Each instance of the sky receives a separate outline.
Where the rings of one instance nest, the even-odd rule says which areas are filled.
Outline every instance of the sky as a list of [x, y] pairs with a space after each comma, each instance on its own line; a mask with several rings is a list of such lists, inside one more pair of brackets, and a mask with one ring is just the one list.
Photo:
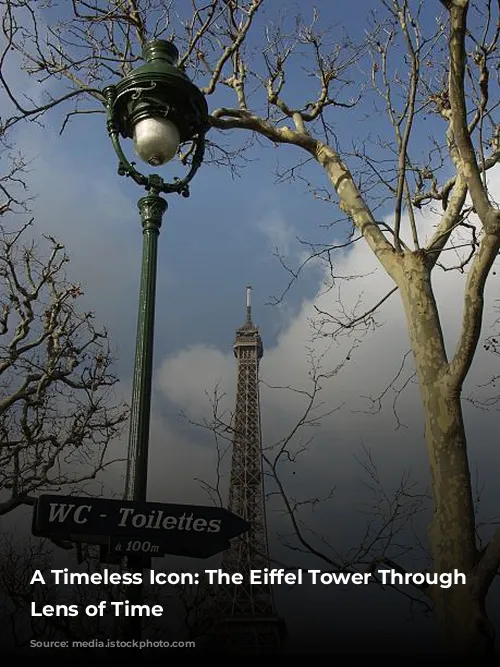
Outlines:
[[[385, 392], [378, 412], [376, 400], [395, 378], [410, 347], [398, 294], [393, 294], [376, 315], [377, 327], [355, 338], [313, 341], [311, 322], [319, 309], [338, 313], [343, 306], [357, 314], [376, 303], [392, 286], [363, 242], [336, 252], [334, 270], [339, 277], [333, 290], [324, 292], [328, 277], [320, 264], [312, 264], [276, 306], [272, 301], [286, 290], [289, 278], [276, 256], [277, 248], [293, 267], [302, 262], [306, 248], [300, 240], [339, 242], [340, 228], [328, 226], [339, 214], [332, 206], [308, 194], [305, 182], [280, 183], [275, 174], [301, 156], [288, 147], [279, 148], [260, 142], [248, 152], [251, 159], [236, 177], [226, 168], [204, 164], [192, 182], [190, 199], [170, 195], [159, 241], [157, 300], [148, 499], [155, 502], [209, 503], [199, 480], [215, 480], [216, 449], [210, 434], [189, 424], [210, 417], [209, 396], [217, 384], [225, 395], [224, 408], [234, 409], [236, 370], [232, 347], [236, 329], [245, 321], [245, 285], [252, 285], [253, 318], [263, 337], [261, 403], [264, 446], [272, 445], [292, 430], [304, 406], [300, 396], [285, 387], [310, 388], [308, 352], [313, 344], [326, 372], [341, 366], [337, 374], [322, 383], [320, 399], [332, 413], [301, 436], [314, 439], [295, 464], [283, 471], [287, 491], [298, 499], [327, 495], [334, 486], [334, 497], [306, 516], [307, 525], [343, 553], [360, 543], [366, 524], [370, 496], [360, 459], [368, 448], [390, 497], [407, 471], [423, 494], [429, 481], [418, 388], [410, 381], [398, 401], [398, 422], [393, 411], [394, 389]], [[116, 355], [121, 394], [130, 397], [140, 272], [141, 232], [136, 201], [143, 194], [134, 183], [117, 175], [117, 160], [107, 137], [104, 116], [92, 115], [74, 119], [60, 136], [61, 112], [47, 115], [43, 127], [28, 123], [15, 132], [16, 147], [32, 159], [29, 179], [36, 233], [52, 234], [67, 246], [71, 279], [82, 282], [85, 303], [108, 329]], [[347, 590], [303, 587], [276, 589], [277, 609], [291, 627], [291, 640], [334, 648], [356, 629], [370, 627], [382, 650], [389, 627], [399, 634], [404, 651], [416, 651], [422, 636], [432, 639], [435, 625], [420, 616], [412, 619], [408, 600], [391, 592], [363, 588]], [[495, 515], [496, 471], [500, 462], [494, 436], [499, 426], [498, 411], [480, 412], [464, 401], [472, 473], [482, 489], [480, 515], [486, 521]], [[387, 134], [387, 119], [380, 113], [370, 114], [370, 94], [367, 103], [357, 110], [335, 109], [330, 117], [343, 146], [352, 146], [363, 137]], [[465, 277], [455, 272], [436, 271], [434, 284], [449, 351], [456, 343], [462, 308], [461, 295]], [[322, 561], [284, 548], [278, 536], [290, 533], [290, 526], [275, 498], [267, 506], [272, 557], [287, 563], [322, 568]], [[319, 1], [322, 21], [362, 36], [362, 17], [374, 3], [357, 0], [349, 5]], [[498, 360], [480, 347], [463, 392], [467, 397], [496, 372]], [[489, 277], [484, 335], [494, 330], [498, 276]], [[429, 117], [426, 125], [417, 126], [414, 142], [418, 147], [440, 123]], [[319, 166], [311, 165], [304, 173], [320, 187], [328, 186]], [[423, 237], [431, 233], [437, 219], [429, 213], [418, 220]], [[302, 95], [300, 68], [288, 84], [291, 97]], [[402, 387], [413, 373], [409, 356], [394, 387]], [[119, 492], [121, 476], [116, 471], [105, 477], [110, 489]], [[498, 594], [490, 598], [492, 616], [500, 621]], [[441, 9], [430, 8], [422, 20], [429, 27]], [[404, 556], [416, 571], [423, 561], [412, 553]], [[424, 536], [428, 514], [416, 517], [416, 525]], [[295, 5], [281, 0], [273, 8], [293, 12]], [[124, 452], [126, 439], [114, 444], [113, 451]], [[388, 204], [376, 214], [391, 220]], [[490, 176], [493, 190], [498, 191], [497, 171]], [[30, 82], [29, 96], [40, 94], [39, 87]], [[267, 13], [257, 28], [262, 31], [270, 17]], [[217, 96], [208, 100], [212, 110], [219, 104]], [[304, 631], [304, 604], [310, 622]], [[233, 131], [225, 141], [239, 142]], [[28, 81], [19, 79], [15, 82], [22, 90]], [[176, 168], [168, 166], [165, 173], [177, 175]], [[227, 467], [222, 482], [227, 493]], [[1, 116], [8, 106], [0, 100]]]

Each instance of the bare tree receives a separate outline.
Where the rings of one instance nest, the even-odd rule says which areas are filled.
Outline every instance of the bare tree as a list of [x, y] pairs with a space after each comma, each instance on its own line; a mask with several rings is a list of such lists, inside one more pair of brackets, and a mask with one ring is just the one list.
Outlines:
[[[326, 370], [329, 347], [318, 356], [313, 348], [307, 350], [309, 366], [308, 379], [299, 386], [271, 386], [261, 379], [261, 387], [293, 396], [300, 405], [292, 426], [287, 425], [285, 435], [263, 445], [263, 454], [267, 509], [281, 514], [284, 520], [275, 537], [292, 555], [286, 562], [271, 555], [271, 563], [290, 571], [300, 570], [300, 554], [314, 555], [321, 563], [323, 571], [334, 573], [371, 573], [374, 584], [380, 586], [382, 582], [376, 571], [380, 567], [388, 566], [402, 572], [401, 561], [409, 555], [423, 557], [427, 564], [431, 563], [428, 552], [419, 542], [416, 521], [420, 514], [428, 510], [430, 494], [406, 470], [391, 488], [382, 479], [379, 468], [370, 449], [363, 445], [361, 455], [353, 455], [361, 469], [366, 501], [359, 509], [365, 524], [357, 545], [346, 548], [336, 544], [335, 540], [311, 527], [311, 518], [315, 508], [332, 506], [337, 497], [335, 486], [325, 495], [313, 495], [303, 498], [303, 489], [292, 488], [291, 478], [300, 467], [301, 456], [307, 452], [315, 439], [315, 433], [325, 419], [342, 408], [343, 403], [332, 407], [328, 400], [322, 400], [328, 380], [340, 381], [342, 371], [353, 355], [359, 342], [353, 341], [344, 358], [332, 369]], [[192, 426], [209, 432], [215, 443], [216, 460], [211, 481], [204, 479], [197, 479], [215, 506], [224, 506], [230, 457], [233, 444], [240, 439], [236, 428], [234, 411], [224, 408], [226, 395], [217, 384], [213, 392], [206, 395], [211, 407], [210, 416], [202, 420], [195, 419], [182, 412], [180, 416]], [[432, 612], [432, 604], [424, 594], [425, 586], [414, 585], [409, 593], [407, 588], [390, 584], [386, 588], [393, 588], [408, 599], [413, 607], [426, 614]]]
[[[56, 547], [48, 540], [18, 538], [14, 533], [0, 535], [0, 614], [2, 621], [0, 640], [3, 649], [21, 650], [33, 646], [33, 642], [43, 642], [48, 650], [50, 642], [66, 642], [70, 649], [73, 642], [88, 642], [98, 657], [107, 651], [113, 652], [120, 641], [131, 641], [126, 616], [113, 608], [111, 603], [127, 600], [130, 596], [130, 586], [123, 584], [111, 584], [105, 581], [88, 585], [83, 577], [100, 572], [100, 549], [92, 545], [82, 545], [78, 567], [70, 567], [71, 572], [81, 574], [81, 580], [67, 585], [55, 582], [54, 565], [62, 572], [63, 563], [57, 564]], [[203, 650], [219, 617], [215, 599], [216, 589], [201, 575], [199, 584], [185, 583], [164, 585], [148, 582], [145, 588], [144, 604], [161, 606], [163, 611], [161, 617], [145, 616], [142, 622], [142, 638], [150, 640], [174, 643], [181, 647]], [[39, 614], [45, 605], [61, 605], [72, 606], [72, 614], [46, 615]], [[156, 570], [182, 575], [186, 571], [173, 568], [163, 560], [154, 564]], [[106, 601], [104, 615], [90, 615], [84, 612], [88, 605], [96, 606]], [[45, 580], [31, 583], [37, 569]], [[120, 571], [116, 565], [107, 564], [106, 568], [114, 572]], [[73, 644], [72, 655], [79, 649]], [[88, 658], [88, 647], [82, 654]], [[33, 604], [38, 615], [33, 615]]]
[[[0, 586], [3, 633], [2, 642], [4, 648], [12, 646], [18, 648], [29, 646], [32, 640], [54, 641], [63, 639], [70, 640], [81, 640], [100, 639], [112, 635], [109, 618], [87, 616], [81, 612], [86, 604], [96, 603], [101, 599], [107, 599], [110, 593], [105, 587], [95, 586], [55, 586], [50, 573], [54, 566], [54, 548], [49, 541], [28, 539], [18, 540], [14, 534], [3, 534], [0, 543]], [[68, 604], [78, 605], [79, 611], [78, 616], [65, 615], [51, 616], [40, 616], [40, 611], [45, 605]], [[36, 570], [40, 570], [45, 578], [45, 583], [31, 583]], [[32, 613], [33, 604], [37, 614]]]
[[[146, 38], [175, 36], [182, 53], [180, 65], [189, 69], [207, 96], [216, 100], [219, 87], [234, 94], [234, 105], [215, 108], [210, 118], [214, 131], [240, 130], [276, 145], [288, 144], [303, 152], [296, 165], [282, 173], [283, 178], [304, 179], [319, 197], [325, 198], [342, 211], [338, 223], [351, 226], [345, 243], [365, 242], [394, 283], [392, 290], [364, 313], [343, 319], [331, 313], [321, 313], [322, 334], [333, 335], [362, 326], [389, 297], [398, 292], [404, 310], [425, 417], [425, 429], [430, 468], [433, 515], [428, 534], [433, 570], [439, 574], [456, 569], [468, 575], [468, 585], [445, 589], [431, 585], [426, 592], [436, 610], [451, 651], [460, 654], [490, 654], [493, 649], [494, 632], [485, 610], [486, 595], [500, 564], [500, 530], [483, 549], [478, 545], [461, 399], [462, 388], [478, 346], [483, 318], [485, 284], [500, 246], [500, 213], [488, 187], [487, 172], [497, 164], [500, 153], [498, 126], [494, 116], [498, 103], [498, 4], [493, 1], [448, 0], [440, 5], [412, 0], [381, 0], [378, 13], [366, 16], [368, 37], [357, 45], [341, 32], [328, 33], [317, 10], [308, 10], [313, 18], [290, 21], [285, 13], [273, 24], [256, 20], [267, 0], [214, 0], [190, 5], [147, 0], [128, 2], [75, 0], [63, 19], [54, 21], [48, 4], [26, 0], [2, 0], [5, 47], [0, 59], [1, 81], [12, 104], [12, 115], [4, 120], [4, 129], [25, 120], [40, 120], [47, 111], [64, 104], [64, 127], [73, 115], [100, 112], [101, 86], [132, 67]], [[468, 276], [463, 293], [463, 322], [458, 344], [451, 353], [446, 349], [440, 316], [431, 281], [433, 271], [455, 268]], [[335, 115], [354, 107], [359, 99], [388, 123], [373, 147], [369, 141], [354, 140], [349, 147], [334, 134]], [[11, 53], [21, 58], [23, 70], [39, 80], [47, 93], [45, 101], [36, 104], [16, 93], [5, 68]], [[426, 157], [419, 144], [419, 126], [430, 118], [434, 135]], [[288, 81], [302, 74], [304, 101], [288, 101]], [[436, 216], [436, 228], [429, 239], [421, 238], [419, 221], [422, 214]], [[331, 188], [327, 193], [314, 186], [313, 165], [323, 168]], [[310, 248], [329, 264], [338, 244]], [[214, 143], [212, 147], [215, 161], [234, 156]], [[391, 223], [379, 221], [377, 213], [390, 211]], [[452, 253], [460, 257], [454, 267], [444, 261]]]
[[15, 232], [0, 228], [0, 380], [2, 388], [0, 403], [0, 491], [2, 496], [0, 514], [5, 514], [22, 504], [34, 504], [38, 493], [94, 479], [111, 462], [107, 456], [108, 445], [119, 434], [128, 414], [124, 404], [113, 399], [112, 390], [117, 380], [110, 370], [113, 362], [106, 331], [94, 328], [92, 312], [79, 312], [75, 304], [82, 293], [79, 285], [69, 282], [65, 275], [65, 266], [68, 260], [64, 247], [52, 238], [45, 238], [45, 248], [39, 248], [33, 239], [23, 242], [29, 228], [29, 223]]

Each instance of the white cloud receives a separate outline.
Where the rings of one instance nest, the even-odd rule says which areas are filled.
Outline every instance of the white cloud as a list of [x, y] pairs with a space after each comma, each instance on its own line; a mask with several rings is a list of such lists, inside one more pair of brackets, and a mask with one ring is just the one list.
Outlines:
[[[391, 388], [385, 395], [380, 414], [368, 414], [375, 406], [365, 397], [378, 397], [397, 375], [405, 353], [410, 349], [404, 314], [397, 291], [383, 306], [375, 318], [380, 325], [365, 336], [357, 335], [358, 343], [349, 360], [334, 378], [322, 381], [321, 401], [325, 402], [325, 408], [343, 407], [323, 420], [321, 428], [315, 430], [317, 442], [305, 460], [305, 467], [320, 477], [344, 481], [346, 489], [360, 471], [355, 469], [352, 456], [364, 441], [382, 459], [388, 475], [413, 465], [426, 477], [427, 467], [420, 402], [417, 385], [411, 382], [398, 400], [398, 414], [406, 428], [395, 429], [396, 423], [392, 410], [397, 391]], [[281, 333], [275, 346], [265, 350], [261, 366], [261, 379], [271, 385], [289, 386], [308, 389], [308, 348], [312, 345], [310, 321], [318, 318], [318, 309], [340, 316], [346, 312], [356, 316], [376, 304], [393, 286], [391, 279], [386, 275], [365, 243], [357, 243], [336, 258], [335, 273], [344, 276], [366, 276], [352, 280], [340, 280], [331, 291], [325, 293], [320, 286], [314, 299], [304, 303], [299, 313]], [[217, 382], [227, 394], [232, 409], [237, 364], [230, 350], [225, 354], [202, 345], [179, 352], [162, 362], [157, 386], [164, 397], [196, 418], [208, 415], [209, 408], [206, 394]], [[287, 433], [298, 419], [305, 404], [305, 398], [291, 391], [268, 389], [265, 385], [260, 389], [265, 443], [274, 442]], [[463, 288], [466, 276], [453, 271], [447, 272], [436, 269], [434, 279], [436, 298], [441, 311], [445, 339], [451, 353], [457, 341], [462, 314]], [[353, 343], [353, 337], [347, 335], [335, 342], [325, 338], [314, 341], [316, 356], [323, 355], [323, 371], [329, 372], [343, 361]], [[468, 382], [469, 387], [477, 383], [493, 360], [480, 348]], [[402, 374], [394, 385], [396, 390], [402, 388], [413, 372], [411, 353]], [[434, 231], [435, 220], [429, 217], [418, 221], [422, 239]], [[471, 433], [471, 450], [486, 446]], [[485, 429], [494, 417], [482, 417]], [[478, 414], [471, 414], [472, 424], [477, 422]], [[493, 297], [494, 285], [486, 291]], [[265, 343], [267, 332], [261, 331]]]
[[182, 351], [162, 363], [157, 374], [157, 382], [160, 389], [167, 398], [175, 405], [185, 411], [186, 415], [195, 419], [210, 418], [210, 398], [216, 385], [220, 384], [226, 397], [223, 403], [227, 404], [227, 400], [234, 402], [235, 389], [233, 357], [222, 353], [214, 348], [208, 348], [202, 345], [197, 345]]
[[272, 252], [278, 251], [280, 255], [288, 256], [295, 237], [294, 230], [286, 221], [281, 213], [274, 211], [269, 213], [257, 221], [257, 228], [266, 238]]

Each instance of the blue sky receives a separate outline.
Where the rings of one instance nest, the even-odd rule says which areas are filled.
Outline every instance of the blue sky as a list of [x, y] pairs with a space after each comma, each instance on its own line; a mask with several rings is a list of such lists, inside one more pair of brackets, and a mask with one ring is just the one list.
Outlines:
[[[236, 178], [223, 167], [203, 166], [192, 183], [190, 199], [170, 195], [160, 237], [155, 359], [155, 384], [150, 463], [150, 499], [169, 502], [197, 502], [204, 499], [195, 477], [210, 477], [214, 470], [214, 442], [176, 418], [181, 410], [197, 421], [209, 412], [205, 394], [220, 380], [232, 407], [236, 369], [231, 348], [235, 330], [244, 320], [245, 285], [252, 284], [254, 321], [260, 326], [265, 348], [261, 374], [270, 385], [305, 385], [308, 371], [306, 349], [311, 336], [308, 319], [314, 316], [314, 306], [334, 309], [337, 291], [322, 296], [324, 273], [317, 265], [307, 271], [278, 307], [265, 304], [284, 289], [289, 279], [273, 254], [278, 245], [293, 265], [299, 262], [305, 249], [295, 238], [335, 242], [341, 235], [336, 227], [324, 228], [339, 215], [335, 208], [311, 197], [302, 181], [278, 185], [275, 173], [302, 157], [295, 148], [274, 146], [260, 142], [247, 153], [251, 160]], [[33, 159], [29, 183], [36, 198], [32, 205], [38, 233], [52, 233], [68, 246], [70, 277], [83, 283], [86, 302], [108, 328], [117, 351], [121, 390], [128, 399], [130, 391], [140, 271], [141, 231], [136, 202], [143, 193], [137, 185], [116, 174], [117, 159], [106, 135], [104, 115], [75, 117], [60, 137], [59, 130], [63, 113], [56, 110], [45, 118], [45, 128], [32, 124], [20, 126], [14, 134], [18, 148]], [[370, 405], [363, 396], [380, 394], [394, 376], [409, 345], [397, 294], [385, 305], [378, 320], [384, 325], [361, 341], [346, 369], [324, 387], [325, 401], [341, 408], [318, 428], [315, 441], [288, 481], [293, 492], [307, 496], [337, 486], [335, 505], [321, 509], [309, 520], [330, 538], [345, 544], [359, 538], [365, 520], [352, 512], [363, 504], [362, 472], [354, 459], [363, 444], [371, 447], [389, 486], [397, 484], [402, 471], [410, 467], [424, 489], [428, 481], [419, 396], [411, 384], [400, 403], [407, 427], [395, 430], [390, 393], [381, 414], [364, 414]], [[336, 267], [339, 276], [366, 276], [355, 281], [339, 282], [343, 303], [371, 306], [391, 285], [365, 247], [358, 244], [338, 256]], [[498, 430], [498, 413], [477, 413], [467, 408], [472, 467], [481, 461], [481, 476], [488, 482], [483, 497], [485, 517], [494, 511], [494, 481], [487, 471], [497, 469], [499, 461], [494, 443], [484, 435]], [[334, 109], [330, 117], [342, 148], [348, 151], [364, 137], [390, 136], [385, 113], [373, 113], [371, 92], [356, 110]], [[348, 30], [360, 42], [374, 0], [356, 0], [348, 4], [324, 0], [318, 3], [322, 25], [334, 25], [337, 36]], [[291, 429], [300, 411], [300, 403], [286, 392], [263, 390], [262, 405], [265, 442], [272, 442]], [[461, 313], [460, 290], [464, 277], [442, 272], [434, 280], [450, 348], [456, 340]], [[298, 6], [304, 14], [311, 13], [312, 5], [278, 0], [258, 20], [252, 43], [257, 49], [263, 27], [281, 9], [290, 20]], [[417, 153], [435, 130], [443, 132], [443, 121], [427, 115], [416, 128], [414, 144]], [[465, 392], [483, 380], [495, 361], [480, 349]], [[310, 82], [298, 64], [287, 84], [289, 99], [302, 99]], [[346, 338], [330, 349], [325, 362], [332, 369], [346, 352], [350, 343]], [[346, 628], [356, 618], [372, 619], [373, 606], [361, 612], [354, 602], [346, 605]], [[310, 164], [304, 174], [320, 188], [329, 185], [319, 166]], [[387, 619], [401, 614], [402, 606], [392, 598], [377, 621], [382, 628]], [[439, 3], [428, 3], [422, 22], [430, 30], [442, 8]], [[363, 60], [345, 97], [356, 95], [369, 63]], [[496, 318], [492, 308], [497, 290], [492, 277], [488, 291], [487, 326]], [[270, 511], [270, 524], [273, 534], [284, 525], [278, 513]], [[436, 219], [430, 214], [418, 218], [423, 230], [429, 233]], [[328, 625], [319, 602], [315, 611], [319, 628]], [[246, 138], [235, 132], [223, 138], [232, 146]], [[208, 101], [212, 110], [226, 99], [214, 94]], [[165, 178], [180, 174], [177, 167], [165, 167]], [[28, 80], [17, 77], [15, 87], [25, 91]], [[390, 216], [389, 203], [376, 214]], [[37, 95], [37, 85], [30, 84], [29, 94]], [[5, 116], [6, 102], [0, 99], [0, 109]], [[109, 484], [119, 485], [117, 478], [109, 477]], [[15, 78], [16, 62], [10, 64]]]

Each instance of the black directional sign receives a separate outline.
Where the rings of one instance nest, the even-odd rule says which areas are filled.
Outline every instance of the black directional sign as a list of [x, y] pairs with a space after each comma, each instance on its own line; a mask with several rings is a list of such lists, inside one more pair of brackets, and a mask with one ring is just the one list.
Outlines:
[[135, 502], [110, 499], [53, 495], [43, 495], [38, 498], [34, 511], [33, 530], [34, 535], [105, 545], [110, 553], [128, 555], [134, 553], [156, 556], [167, 554], [206, 558], [228, 548], [229, 540], [242, 534], [250, 528], [248, 522], [220, 507]]

